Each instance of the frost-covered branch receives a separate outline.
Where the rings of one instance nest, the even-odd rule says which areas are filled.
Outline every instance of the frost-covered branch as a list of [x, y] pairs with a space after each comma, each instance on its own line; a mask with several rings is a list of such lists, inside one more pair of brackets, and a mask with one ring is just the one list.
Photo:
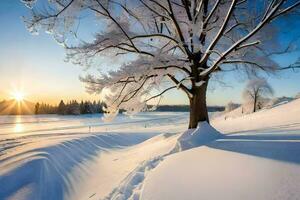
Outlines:
[[[101, 94], [107, 105], [107, 112], [115, 114], [119, 109], [123, 109], [130, 113], [134, 113], [144, 109], [146, 104], [146, 98], [152, 90], [167, 91], [171, 88], [177, 88], [185, 92], [191, 103], [201, 98], [201, 102], [207, 103], [199, 93], [205, 93], [209, 80], [216, 73], [240, 70], [246, 73], [255, 74], [259, 71], [271, 72], [281, 69], [294, 69], [296, 66], [281, 67], [272, 59], [272, 55], [279, 53], [288, 53], [298, 49], [297, 45], [292, 45], [294, 41], [280, 41], [279, 33], [284, 29], [288, 33], [294, 29], [278, 28], [279, 23], [273, 21], [282, 16], [296, 15], [300, 5], [299, 0], [265, 0], [262, 4], [256, 1], [240, 0], [132, 0], [128, 1], [120, 0], [53, 0], [43, 1], [43, 4], [38, 4], [38, 0], [23, 0], [31, 9], [31, 15], [25, 19], [28, 29], [32, 32], [43, 30], [52, 34], [55, 39], [67, 49], [67, 61], [87, 67], [106, 68], [103, 73], [90, 75], [80, 79], [86, 83], [87, 92]], [[96, 26], [89, 29], [79, 23], [85, 20], [95, 22]], [[284, 43], [291, 42], [286, 49], [282, 49]], [[196, 119], [206, 119], [208, 115], [204, 115]], [[294, 20], [286, 17], [282, 20]], [[102, 62], [107, 60], [111, 62]]]
[[248, 40], [264, 27], [269, 21], [275, 19], [273, 18], [279, 17], [279, 16], [284, 13], [277, 13], [280, 7], [285, 1], [281, 0], [283, 1], [278, 1], [278, 3], [273, 6], [268, 15], [259, 22], [256, 27], [245, 36], [240, 39], [225, 51], [219, 59], [210, 67], [201, 74], [202, 76], [206, 76], [211, 73], [215, 70], [217, 69], [218, 65], [222, 60], [226, 59], [226, 55], [227, 56], [234, 51], [237, 51], [239, 47], [241, 47], [244, 42]]

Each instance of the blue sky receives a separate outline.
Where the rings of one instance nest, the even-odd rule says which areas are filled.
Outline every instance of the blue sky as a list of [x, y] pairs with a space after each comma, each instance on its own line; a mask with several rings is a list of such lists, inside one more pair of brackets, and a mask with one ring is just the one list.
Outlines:
[[[64, 49], [60, 46], [47, 34], [41, 33], [37, 36], [31, 35], [26, 29], [21, 17], [28, 14], [27, 8], [18, 0], [1, 0], [0, 5], [0, 28], [1, 26], [0, 36], [0, 100], [10, 98], [12, 90], [23, 90], [26, 94], [27, 98], [32, 101], [40, 101], [52, 103], [56, 103], [61, 99], [67, 100], [74, 99], [80, 100], [83, 99], [99, 99], [94, 95], [90, 95], [85, 92], [84, 84], [79, 81], [78, 76], [84, 74], [83, 68], [64, 61], [65, 56]], [[240, 74], [224, 74], [222, 81], [226, 83], [226, 86], [216, 83], [210, 83], [210, 88], [214, 88], [208, 91], [208, 105], [224, 105], [230, 101], [241, 102], [241, 92], [247, 80], [240, 78]], [[300, 69], [298, 73], [294, 73], [291, 71], [284, 72], [277, 76], [268, 77], [268, 80], [274, 89], [276, 96], [293, 96], [300, 92]], [[164, 96], [163, 104], [187, 104], [188, 102], [185, 95], [177, 91], [173, 91]], [[295, 62], [300, 53], [296, 52], [291, 54], [281, 56], [273, 58], [282, 65], [288, 65]]]

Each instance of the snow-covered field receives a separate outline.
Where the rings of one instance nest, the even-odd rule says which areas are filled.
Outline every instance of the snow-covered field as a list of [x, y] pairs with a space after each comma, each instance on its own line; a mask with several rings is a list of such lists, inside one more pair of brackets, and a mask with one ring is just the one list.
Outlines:
[[241, 116], [234, 110], [228, 117], [220, 116], [213, 119], [212, 124], [215, 129], [203, 122], [198, 129], [186, 132], [188, 113], [142, 113], [134, 117], [118, 116], [116, 120], [110, 123], [102, 123], [99, 116], [88, 116], [68, 117], [48, 116], [0, 117], [0, 199], [26, 199], [30, 200], [39, 199], [48, 200], [73, 199], [77, 200], [114, 199], [150, 200], [183, 199], [191, 200], [206, 199], [238, 200], [243, 199], [300, 199], [300, 99], [281, 105], [252, 114]]
[[102, 122], [101, 115], [71, 116], [44, 115], [36, 116], [0, 116], [0, 199], [26, 199], [30, 200], [39, 199], [45, 200], [74, 199], [92, 199], [93, 194], [103, 197], [109, 194], [115, 186], [119, 184], [125, 176], [139, 164], [164, 148], [161, 142], [166, 144], [168, 140], [157, 141], [157, 148], [150, 143], [148, 152], [145, 144], [131, 147], [163, 132], [170, 135], [185, 130], [187, 121], [187, 113], [142, 113], [133, 117], [129, 117], [122, 115], [118, 116], [113, 122], [107, 123]]

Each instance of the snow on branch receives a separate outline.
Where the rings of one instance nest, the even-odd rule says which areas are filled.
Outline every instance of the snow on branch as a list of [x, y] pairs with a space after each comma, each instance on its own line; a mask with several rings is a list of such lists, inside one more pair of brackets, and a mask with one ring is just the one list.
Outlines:
[[[259, 41], [250, 42], [245, 44], [245, 42], [250, 40], [269, 23], [273, 20], [281, 15], [286, 13], [286, 12], [291, 10], [295, 8], [299, 5], [300, 5], [299, 2], [296, 3], [289, 7], [285, 9], [279, 9], [285, 4], [287, 4], [287, 1], [275, 1], [278, 2], [273, 1], [269, 4], [273, 5], [269, 6], [264, 16], [254, 27], [251, 31], [244, 36], [242, 37], [221, 54], [223, 55], [219, 57], [208, 69], [204, 70], [201, 74], [201, 76], [206, 76], [211, 73], [218, 68], [220, 63], [228, 57], [228, 55], [237, 51], [240, 49], [254, 45], [256, 45], [260, 43]], [[204, 59], [203, 57], [202, 60]]]
[[[107, 105], [107, 112], [113, 114], [120, 109], [126, 110], [127, 112], [132, 114], [144, 109], [148, 100], [145, 100], [145, 96], [148, 96], [152, 89], [160, 87], [162, 80], [169, 81], [164, 78], [166, 77], [172, 76], [173, 81], [178, 81], [174, 76], [178, 70], [179, 66], [184, 66], [184, 61], [178, 61], [177, 57], [173, 58], [161, 54], [157, 54], [153, 57], [148, 57], [142, 56], [138, 59], [122, 66], [119, 70], [110, 72], [106, 75], [102, 75], [101, 77], [97, 77], [89, 75], [81, 79], [82, 81], [86, 83], [86, 88], [89, 92], [102, 94]], [[182, 85], [179, 89], [186, 87]]]

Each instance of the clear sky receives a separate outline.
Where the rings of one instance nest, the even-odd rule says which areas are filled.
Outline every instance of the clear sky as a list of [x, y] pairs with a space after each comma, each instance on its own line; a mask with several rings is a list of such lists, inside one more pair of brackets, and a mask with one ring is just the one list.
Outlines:
[[[27, 8], [18, 0], [1, 0], [0, 3], [0, 67], [0, 100], [11, 98], [11, 92], [14, 90], [24, 90], [27, 99], [34, 102], [41, 101], [56, 104], [61, 99], [68, 100], [72, 99], [83, 100], [87, 99], [96, 100], [100, 97], [94, 95], [90, 95], [85, 92], [84, 84], [79, 81], [78, 77], [85, 73], [82, 67], [64, 62], [65, 55], [64, 49], [53, 40], [50, 35], [43, 33], [33, 36], [26, 29], [21, 17], [28, 14]], [[210, 83], [210, 89], [208, 95], [208, 105], [224, 105], [230, 101], [241, 102], [241, 91], [245, 84], [245, 79], [241, 78], [239, 74], [225, 74], [222, 80], [226, 85], [215, 82]], [[293, 96], [300, 92], [300, 71], [297, 73], [287, 71], [276, 77], [269, 77], [268, 80], [273, 87], [275, 91], [276, 96]], [[187, 99], [181, 92], [173, 91], [166, 95], [163, 100], [163, 104], [188, 104]], [[295, 62], [300, 52], [295, 53], [274, 58], [282, 65], [287, 65]]]

